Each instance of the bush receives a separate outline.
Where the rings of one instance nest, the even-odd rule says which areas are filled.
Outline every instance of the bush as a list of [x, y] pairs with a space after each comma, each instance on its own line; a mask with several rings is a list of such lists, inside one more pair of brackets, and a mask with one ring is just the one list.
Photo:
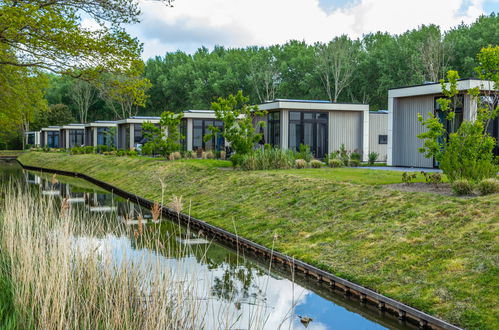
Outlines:
[[339, 159], [335, 158], [333, 159], [329, 159], [328, 164], [329, 167], [334, 168], [338, 168], [343, 166], [343, 161]]
[[306, 162], [310, 162], [312, 160], [313, 156], [312, 152], [310, 150], [310, 146], [306, 145], [300, 144], [299, 151], [295, 153], [295, 158], [298, 159], [302, 159], [306, 161]]
[[307, 167], [307, 162], [303, 159], [296, 159], [295, 162], [295, 166], [297, 169], [301, 169]]
[[360, 163], [361, 159], [361, 154], [356, 152], [352, 152], [350, 155], [350, 160], [358, 160]]
[[97, 153], [102, 153], [106, 152], [111, 150], [108, 150], [108, 146], [104, 145], [98, 145], [97, 148]]
[[220, 159], [222, 160], [226, 160], [226, 152], [224, 151], [220, 151]]
[[423, 171], [421, 171], [421, 173], [425, 178], [426, 183], [431, 184], [439, 185], [442, 181], [442, 176], [440, 173], [436, 172], [432, 173], [428, 173]]
[[126, 155], [126, 151], [122, 149], [120, 149], [116, 151], [116, 156], [117, 156], [121, 157]]
[[404, 172], [402, 175], [402, 180], [405, 184], [409, 185], [410, 184], [417, 178], [417, 174], [416, 173], [412, 173]]
[[79, 154], [83, 154], [85, 153], [85, 149], [81, 147], [74, 147], [70, 149], [69, 150], [70, 154], [75, 155]]
[[341, 144], [340, 148], [337, 152], [339, 159], [341, 159], [343, 163], [344, 166], [348, 166], [350, 158], [347, 150], [346, 149], [344, 144]]
[[499, 193], [499, 180], [495, 178], [488, 178], [490, 179], [485, 179], [480, 181], [476, 186], [478, 191], [480, 195], [486, 195], [495, 193]]
[[84, 146], [86, 147], [82, 147], [83, 153], [86, 154], [91, 154], [95, 152], [93, 151], [95, 151], [93, 146]]
[[357, 167], [360, 166], [360, 160], [355, 159], [351, 159], [350, 161], [349, 159], [349, 166], [353, 167]]
[[375, 152], [370, 152], [368, 155], [368, 164], [370, 165], [374, 165], [374, 164], [378, 158], [379, 156], [379, 154]]
[[458, 179], [458, 180], [453, 181], [451, 186], [454, 193], [461, 196], [466, 195], [471, 195], [473, 192], [473, 185], [469, 180], [465, 179]]
[[[261, 150], [263, 149], [255, 150], [248, 154], [241, 156], [241, 161], [239, 165], [246, 170], [258, 170], [281, 169], [288, 169], [294, 167], [294, 153], [290, 150], [284, 150], [277, 148], [268, 148]], [[231, 156], [231, 160], [238, 154]]]
[[173, 159], [176, 160], [178, 160], [182, 158], [182, 156], [180, 152], [178, 151], [174, 152], [170, 155], [173, 155]]
[[[230, 157], [230, 161], [231, 161], [233, 167], [237, 167], [242, 165], [243, 161], [243, 155], [235, 153]], [[197, 155], [193, 157], [193, 158], [197, 158]]]
[[138, 152], [135, 150], [130, 150], [126, 152], [126, 155], [129, 156], [138, 156]]
[[323, 164], [321, 161], [317, 160], [313, 159], [315, 160], [311, 160], [310, 164], [312, 168], [321, 168]]

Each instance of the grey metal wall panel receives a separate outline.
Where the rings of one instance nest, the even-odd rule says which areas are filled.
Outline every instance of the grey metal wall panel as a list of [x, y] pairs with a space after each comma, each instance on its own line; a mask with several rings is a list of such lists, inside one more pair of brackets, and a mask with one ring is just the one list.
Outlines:
[[363, 140], [363, 130], [362, 111], [331, 111], [329, 118], [329, 133], [330, 141], [328, 142], [329, 146], [329, 150], [335, 151], [340, 148], [341, 144], [345, 144], [346, 149], [349, 151], [362, 153], [363, 148], [362, 144]]
[[378, 161], [386, 161], [387, 157], [387, 144], [379, 144], [379, 135], [388, 135], [388, 113], [372, 113], [372, 111], [369, 115], [369, 152], [374, 152], [378, 153]]
[[416, 136], [426, 130], [417, 119], [418, 113], [421, 113], [426, 119], [429, 112], [433, 112], [434, 104], [434, 95], [426, 95], [424, 96], [397, 98], [394, 105], [393, 118], [393, 166], [424, 167], [433, 167], [433, 160], [425, 158], [418, 150], [423, 145], [422, 140]]

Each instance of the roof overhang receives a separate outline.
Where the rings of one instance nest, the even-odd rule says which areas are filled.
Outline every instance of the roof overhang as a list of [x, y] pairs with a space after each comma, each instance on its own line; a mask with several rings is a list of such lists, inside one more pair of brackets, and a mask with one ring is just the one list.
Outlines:
[[85, 124], [85, 127], [116, 127], [117, 125], [117, 123], [115, 122], [91, 122], [93, 123], [89, 123]]
[[[442, 90], [440, 83], [433, 83], [429, 84], [415, 86], [412, 86], [390, 89], [387, 96], [394, 98], [401, 97], [420, 96], [424, 95], [441, 94]], [[480, 90], [487, 91], [494, 91], [494, 84], [492, 81], [488, 81], [471, 79], [461, 80], [457, 82], [457, 89], [460, 91], [466, 91], [470, 89], [478, 87]], [[449, 86], [449, 83], [446, 84]]]
[[369, 104], [360, 104], [338, 103], [298, 102], [294, 101], [274, 101], [272, 102], [266, 103], [258, 105], [259, 110], [267, 110], [267, 111], [284, 109], [293, 110], [323, 111], [369, 111]]
[[129, 118], [117, 121], [116, 123], [117, 125], [124, 124], [141, 124], [147, 122], [149, 122], [155, 124], [160, 122], [160, 117], [153, 117], [149, 118]]
[[65, 125], [60, 127], [60, 130], [81, 130], [85, 129], [85, 125], [84, 124], [78, 125]]
[[41, 131], [59, 131], [60, 129], [60, 127], [44, 127], [46, 128], [42, 128]]

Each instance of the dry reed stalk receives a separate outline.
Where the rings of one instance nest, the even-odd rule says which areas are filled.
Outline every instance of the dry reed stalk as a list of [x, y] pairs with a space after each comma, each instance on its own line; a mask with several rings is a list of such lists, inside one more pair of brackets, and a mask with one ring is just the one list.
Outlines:
[[152, 218], [153, 221], [157, 221], [159, 218], [161, 214], [161, 206], [156, 202], [155, 202], [151, 210]]
[[51, 184], [54, 185], [58, 183], [58, 181], [56, 177], [57, 177], [57, 174], [54, 173], [51, 178]]
[[179, 215], [182, 212], [183, 208], [182, 198], [181, 196], [179, 197], [173, 194], [172, 199], [169, 205], [170, 208]]

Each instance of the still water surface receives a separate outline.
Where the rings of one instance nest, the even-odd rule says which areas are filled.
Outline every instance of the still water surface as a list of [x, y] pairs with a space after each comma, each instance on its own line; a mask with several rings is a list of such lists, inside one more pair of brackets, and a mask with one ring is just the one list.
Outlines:
[[[166, 220], [161, 223], [160, 239], [163, 246], [168, 244], [170, 253], [159, 255], [144, 244], [138, 244], [132, 235], [116, 236], [111, 229], [107, 235], [96, 237], [79, 237], [77, 243], [86, 248], [98, 248], [118, 263], [143, 262], [147, 260], [159, 260], [164, 269], [174, 273], [177, 278], [193, 278], [197, 281], [201, 295], [198, 299], [209, 301], [212, 311], [208, 326], [215, 327], [217, 315], [223, 317], [229, 314], [239, 316], [237, 323], [233, 325], [234, 329], [248, 329], [249, 319], [257, 312], [266, 316], [265, 329], [409, 329], [408, 325], [378, 311], [371, 306], [366, 306], [357, 301], [331, 291], [302, 278], [295, 278], [287, 271], [270, 268], [268, 264], [250, 257], [244, 257], [230, 249], [189, 232], [172, 221]], [[159, 226], [151, 221], [151, 211], [80, 179], [57, 176], [57, 182], [51, 179], [51, 175], [23, 170], [16, 162], [0, 162], [0, 183], [12, 179], [16, 179], [42, 198], [66, 198], [72, 208], [88, 216], [98, 213], [110, 228], [124, 222], [135, 227], [138, 216], [149, 222], [146, 226]], [[300, 322], [299, 315], [308, 317], [313, 320], [306, 326]], [[182, 251], [181, 255], [176, 255], [171, 251]]]

